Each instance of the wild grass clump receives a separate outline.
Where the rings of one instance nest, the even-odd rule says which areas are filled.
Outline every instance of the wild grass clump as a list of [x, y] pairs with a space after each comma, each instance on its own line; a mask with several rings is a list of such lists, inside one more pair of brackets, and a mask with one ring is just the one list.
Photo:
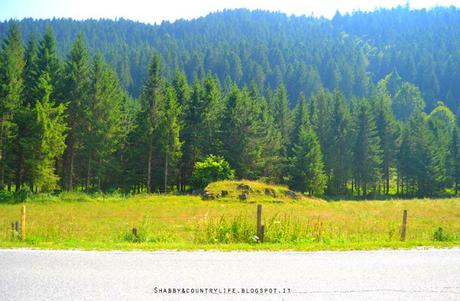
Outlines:
[[451, 241], [455, 240], [455, 236], [448, 233], [441, 227], [439, 227], [434, 231], [433, 236], [433, 241], [441, 241], [439, 242], [447, 241]]
[[[121, 239], [122, 242], [145, 243], [163, 243], [174, 242], [175, 240], [174, 234], [170, 232], [159, 230], [154, 226], [154, 220], [150, 217], [144, 216], [144, 217], [138, 226], [131, 228], [126, 229], [122, 232]], [[133, 228], [137, 231], [134, 234]]]
[[257, 237], [255, 236], [256, 230], [256, 226], [251, 224], [247, 218], [240, 216], [235, 217], [231, 219], [228, 219], [223, 216], [219, 217], [221, 218], [205, 220], [204, 222], [197, 224], [194, 234], [194, 242], [197, 243], [218, 244], [239, 243], [253, 243], [257, 242]]
[[[255, 220], [242, 216], [238, 216], [234, 218], [226, 218], [222, 215], [220, 218], [208, 220], [198, 224], [195, 230], [195, 243], [225, 244], [234, 243], [259, 243], [259, 238], [256, 234], [257, 232]], [[264, 242], [279, 244], [292, 244], [318, 242], [324, 242], [328, 240], [324, 235], [323, 223], [318, 219], [309, 223], [302, 222], [299, 218], [288, 215], [280, 216], [276, 215], [265, 221], [265, 225]]]

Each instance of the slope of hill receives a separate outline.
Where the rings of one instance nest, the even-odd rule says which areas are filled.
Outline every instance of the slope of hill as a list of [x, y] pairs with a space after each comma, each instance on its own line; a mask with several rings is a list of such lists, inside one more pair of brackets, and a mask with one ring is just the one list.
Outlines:
[[[41, 37], [47, 26], [51, 26], [56, 34], [61, 56], [66, 56], [75, 37], [81, 31], [85, 34], [90, 50], [94, 53], [100, 51], [116, 69], [123, 83], [134, 97], [138, 95], [146, 76], [146, 67], [154, 50], [161, 54], [166, 76], [171, 78], [177, 68], [185, 70], [188, 79], [192, 80], [195, 75], [202, 77], [209, 71], [216, 73], [222, 84], [229, 78], [240, 84], [255, 82], [261, 90], [275, 87], [284, 81], [292, 103], [296, 101], [300, 92], [308, 96], [314, 94], [322, 87], [332, 90], [339, 89], [348, 97], [368, 95], [375, 83], [393, 71], [397, 71], [403, 79], [419, 86], [427, 103], [427, 110], [432, 109], [438, 100], [443, 100], [456, 111], [455, 100], [460, 98], [460, 72], [457, 67], [460, 62], [460, 11], [455, 8], [438, 8], [431, 10], [409, 10], [407, 7], [341, 16], [337, 15], [331, 20], [301, 16], [297, 17], [263, 11], [229, 10], [188, 21], [164, 22], [158, 25], [149, 25], [122, 19], [116, 20], [94, 20], [78, 21], [67, 19], [37, 20], [25, 19], [20, 21], [21, 30], [27, 40], [32, 32]], [[9, 25], [10, 21], [0, 23], [0, 38], [4, 37]]]

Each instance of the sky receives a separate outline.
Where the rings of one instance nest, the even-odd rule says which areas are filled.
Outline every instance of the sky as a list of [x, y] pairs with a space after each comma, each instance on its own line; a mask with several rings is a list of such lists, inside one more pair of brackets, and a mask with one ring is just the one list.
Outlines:
[[[283, 12], [289, 15], [306, 15], [323, 16], [330, 19], [338, 10], [342, 13], [351, 12], [356, 10], [371, 11], [377, 8], [386, 7], [393, 7], [406, 4], [407, 0], [281, 0], [147, 0], [0, 0], [0, 20], [13, 19], [21, 19], [27, 17], [39, 18], [68, 17], [75, 19], [102, 18], [122, 18], [148, 23], [159, 23], [164, 20], [173, 21], [179, 19], [191, 19], [206, 15], [211, 12], [221, 11], [225, 9], [239, 8], [258, 9]], [[448, 6], [452, 5], [460, 7], [460, 0], [409, 0], [410, 8], [429, 8], [435, 6]]]

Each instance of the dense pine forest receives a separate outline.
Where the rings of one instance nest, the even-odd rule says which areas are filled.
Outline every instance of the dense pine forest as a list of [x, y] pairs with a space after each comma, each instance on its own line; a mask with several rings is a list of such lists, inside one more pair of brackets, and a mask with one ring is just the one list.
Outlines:
[[289, 16], [261, 11], [235, 10], [214, 13], [202, 18], [150, 25], [126, 20], [96, 20], [76, 21], [68, 19], [7, 21], [0, 24], [0, 189], [11, 190], [31, 189], [36, 192], [63, 190], [142, 192], [190, 191], [197, 187], [191, 177], [197, 165], [206, 160], [227, 161], [236, 178], [255, 179], [288, 185], [291, 189], [315, 195], [373, 198], [386, 195], [413, 196], [456, 195], [460, 181], [460, 142], [457, 116], [460, 112], [460, 10], [453, 8], [437, 8], [429, 10], [410, 10], [407, 6], [394, 9], [348, 15], [337, 14], [333, 19]]

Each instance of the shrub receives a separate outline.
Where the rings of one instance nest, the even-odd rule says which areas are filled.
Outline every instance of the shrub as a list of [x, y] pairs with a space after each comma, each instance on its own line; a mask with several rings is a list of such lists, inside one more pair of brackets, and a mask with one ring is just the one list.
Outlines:
[[206, 187], [209, 183], [222, 180], [234, 179], [234, 170], [232, 170], [228, 162], [222, 157], [213, 155], [209, 155], [204, 161], [200, 162], [196, 162], [192, 176], [192, 185], [198, 188], [202, 188]]

